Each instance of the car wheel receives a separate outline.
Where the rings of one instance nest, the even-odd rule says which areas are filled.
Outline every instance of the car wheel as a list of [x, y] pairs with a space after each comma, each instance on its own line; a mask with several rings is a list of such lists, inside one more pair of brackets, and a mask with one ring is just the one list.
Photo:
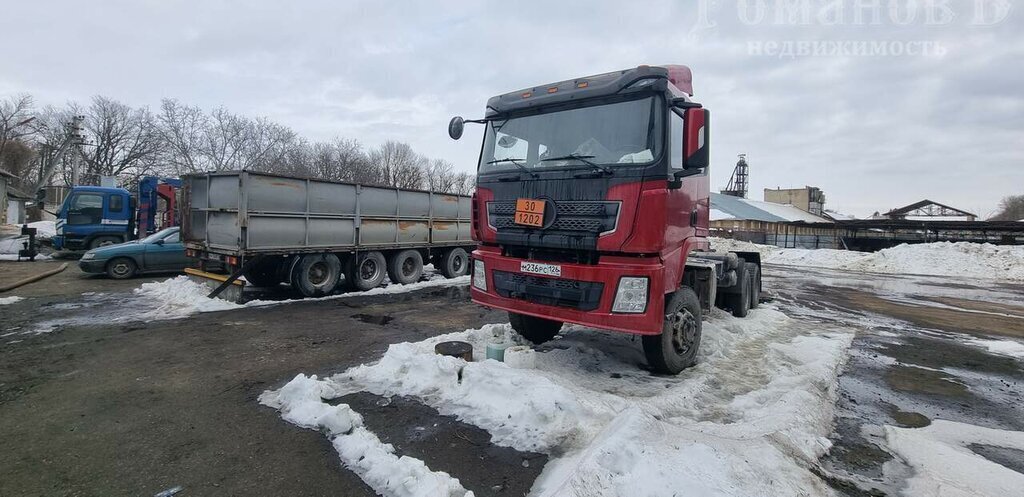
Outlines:
[[682, 287], [669, 298], [665, 310], [665, 318], [662, 334], [642, 337], [643, 349], [649, 366], [655, 373], [675, 375], [695, 364], [701, 338], [702, 327], [701, 306], [696, 293], [688, 287]]
[[131, 258], [121, 257], [111, 260], [106, 266], [106, 272], [108, 276], [114, 279], [125, 279], [133, 277], [136, 273], [137, 269], [137, 265]]

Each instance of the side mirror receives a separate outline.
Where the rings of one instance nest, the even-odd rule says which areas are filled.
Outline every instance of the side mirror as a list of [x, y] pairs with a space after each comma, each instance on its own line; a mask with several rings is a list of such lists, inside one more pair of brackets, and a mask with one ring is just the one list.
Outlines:
[[448, 133], [450, 137], [454, 140], [459, 140], [463, 134], [465, 120], [461, 116], [457, 116], [452, 118], [448, 126]]
[[683, 166], [684, 170], [701, 169], [710, 167], [710, 111], [702, 108], [690, 108], [685, 111], [684, 120], [684, 127]]
[[157, 245], [163, 245], [165, 244], [165, 240], [164, 239], [160, 239], [153, 242]]

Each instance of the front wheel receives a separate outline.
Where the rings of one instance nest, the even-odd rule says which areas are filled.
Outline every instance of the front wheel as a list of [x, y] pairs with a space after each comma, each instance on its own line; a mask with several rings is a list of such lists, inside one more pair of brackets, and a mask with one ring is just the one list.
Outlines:
[[560, 330], [563, 324], [563, 322], [521, 314], [509, 312], [509, 318], [512, 328], [519, 334], [534, 344], [540, 344], [548, 341], [554, 338]]
[[649, 366], [655, 373], [675, 375], [695, 364], [700, 343], [702, 327], [700, 302], [695, 292], [684, 286], [670, 296], [666, 304], [663, 330], [660, 335], [642, 336], [643, 349]]
[[106, 268], [106, 272], [108, 276], [114, 279], [125, 279], [133, 277], [137, 270], [137, 265], [132, 259], [124, 257], [114, 259], [107, 264]]

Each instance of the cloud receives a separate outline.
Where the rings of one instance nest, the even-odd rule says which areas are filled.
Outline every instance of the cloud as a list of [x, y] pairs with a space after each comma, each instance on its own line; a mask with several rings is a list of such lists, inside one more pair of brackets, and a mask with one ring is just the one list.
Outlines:
[[[600, 2], [303, 2], [299, 3], [206, 1], [140, 2], [123, 0], [100, 5], [75, 2], [19, 2], [6, 7], [0, 26], [9, 47], [0, 72], [0, 91], [33, 93], [41, 103], [59, 103], [102, 94], [134, 104], [155, 106], [164, 97], [274, 119], [311, 138], [351, 137], [371, 146], [390, 138], [407, 141], [422, 153], [451, 160], [464, 170], [474, 169], [479, 149], [479, 128], [470, 128], [462, 142], [447, 140], [446, 124], [450, 115], [479, 116], [489, 95], [642, 64], [683, 63], [694, 67], [697, 97], [715, 113], [713, 188], [725, 186], [737, 153], [749, 153], [754, 199], [765, 187], [814, 185], [825, 189], [832, 207], [862, 215], [928, 198], [973, 210], [992, 211], [1001, 196], [1022, 193], [1024, 152], [1019, 142], [1024, 126], [1023, 15], [1011, 9], [1003, 16], [997, 0], [987, 2], [987, 16], [1002, 15], [1001, 23], [977, 25], [972, 2], [949, 2], [943, 11], [924, 8], [939, 1], [845, 2], [842, 13], [823, 11], [832, 1], [735, 0]], [[831, 44], [930, 43], [943, 53], [907, 56], [849, 54], [800, 57], [758, 56], [756, 47], [790, 42]], [[808, 5], [810, 22], [789, 6]], [[921, 5], [912, 21], [904, 6]], [[754, 23], [757, 12], [742, 9], [764, 7], [763, 19]], [[883, 10], [853, 8], [877, 3]], [[888, 6], [903, 8], [892, 18]]]

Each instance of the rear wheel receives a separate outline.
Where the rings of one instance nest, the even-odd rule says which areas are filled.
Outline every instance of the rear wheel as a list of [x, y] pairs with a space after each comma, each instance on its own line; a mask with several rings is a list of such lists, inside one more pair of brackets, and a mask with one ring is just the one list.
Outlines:
[[682, 287], [667, 299], [663, 329], [660, 335], [642, 336], [643, 349], [649, 366], [656, 373], [674, 375], [695, 364], [701, 338], [702, 327], [700, 302], [695, 292], [687, 287]]
[[759, 306], [761, 283], [761, 277], [760, 268], [757, 264], [751, 263], [746, 263], [747, 267], [747, 272], [750, 278], [751, 283], [750, 286], [750, 300], [749, 309], [755, 309]]
[[106, 272], [108, 276], [114, 279], [125, 279], [133, 277], [136, 273], [137, 269], [137, 265], [132, 259], [125, 257], [122, 257], [111, 260], [106, 267]]
[[292, 269], [291, 282], [294, 289], [306, 297], [317, 297], [332, 293], [337, 286], [341, 273], [341, 262], [335, 254], [309, 254], [303, 256]]
[[361, 254], [351, 257], [348, 262], [345, 275], [349, 285], [357, 290], [364, 291], [374, 288], [380, 285], [386, 273], [386, 264], [384, 256], [379, 252], [375, 251]]
[[418, 281], [422, 275], [423, 271], [423, 262], [421, 254], [415, 250], [406, 250], [392, 255], [388, 261], [387, 271], [388, 275], [392, 282], [399, 284], [410, 284]]
[[469, 260], [467, 252], [461, 248], [454, 248], [443, 253], [439, 259], [440, 267], [435, 268], [439, 271], [447, 278], [453, 278], [467, 274], [469, 266]]
[[726, 305], [731, 309], [733, 316], [742, 318], [747, 316], [750, 308], [750, 276], [748, 272], [746, 262], [741, 261], [736, 269], [737, 277], [737, 283], [736, 288], [726, 295]]
[[122, 242], [120, 238], [111, 236], [101, 236], [93, 239], [89, 244], [90, 249], [117, 244]]
[[563, 322], [521, 314], [509, 312], [509, 318], [512, 328], [519, 334], [534, 344], [538, 344], [546, 342], [554, 338], [560, 330]]

